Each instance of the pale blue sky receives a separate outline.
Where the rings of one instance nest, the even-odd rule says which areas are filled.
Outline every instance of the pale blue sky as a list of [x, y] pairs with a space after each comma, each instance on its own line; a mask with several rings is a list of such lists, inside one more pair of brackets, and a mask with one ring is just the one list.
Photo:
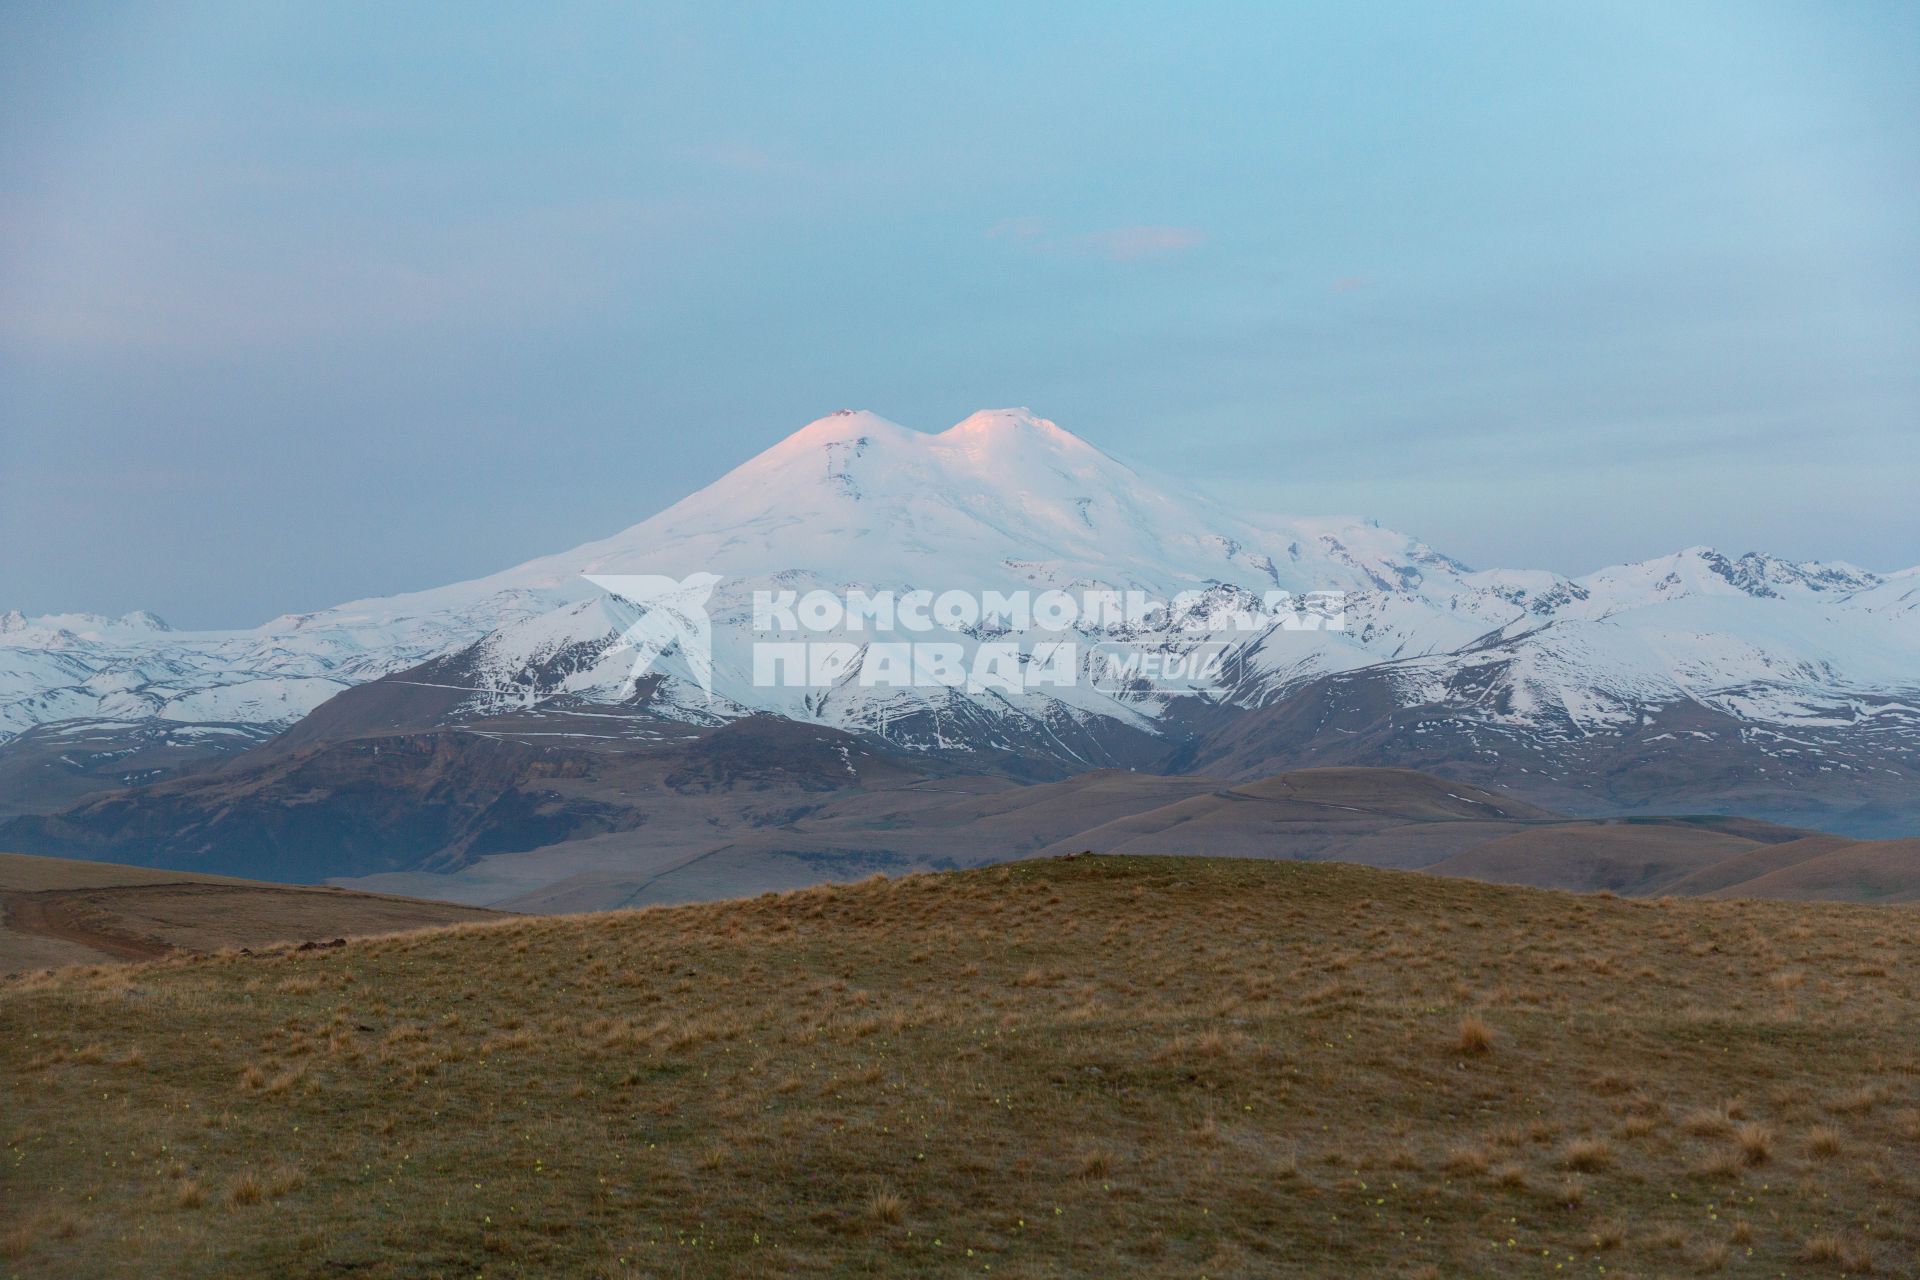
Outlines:
[[154, 609], [181, 624], [230, 624], [485, 572], [632, 524], [824, 411], [852, 405], [935, 430], [980, 407], [1025, 403], [1119, 454], [1265, 510], [1372, 514], [1472, 562], [1579, 571], [1701, 542], [1897, 568], [1920, 555], [1920, 5], [1588, 4], [561, 6], [6, 5], [0, 20], [0, 609]]

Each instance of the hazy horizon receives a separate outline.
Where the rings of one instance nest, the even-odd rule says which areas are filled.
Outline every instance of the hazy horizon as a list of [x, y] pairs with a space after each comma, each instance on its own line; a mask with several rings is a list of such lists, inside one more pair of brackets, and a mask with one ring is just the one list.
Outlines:
[[948, 13], [569, 6], [542, 18], [209, 5], [13, 8], [0, 21], [0, 409], [0, 611], [154, 611], [180, 627], [247, 626], [279, 614], [478, 576], [636, 524], [834, 407], [863, 407], [918, 430], [939, 430], [978, 409], [1023, 403], [1112, 453], [1251, 511], [1371, 516], [1475, 565], [1581, 572], [1703, 544], [1892, 570], [1920, 564], [1920, 524], [1908, 510], [1920, 449], [1920, 14], [1900, 5], [1501, 6], [1378, 14], [1251, 5], [1199, 21], [1134, 9], [988, 7]]

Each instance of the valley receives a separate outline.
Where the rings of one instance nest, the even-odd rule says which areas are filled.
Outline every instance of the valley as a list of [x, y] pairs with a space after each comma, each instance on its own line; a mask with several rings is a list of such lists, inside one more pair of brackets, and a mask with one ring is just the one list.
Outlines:
[[1863, 840], [1726, 814], [1575, 817], [1505, 792], [1411, 770], [1324, 766], [1250, 779], [1105, 769], [1040, 780], [977, 772], [979, 753], [907, 753], [832, 729], [754, 715], [699, 729], [629, 717], [619, 738], [579, 740], [498, 719], [470, 728], [282, 745], [203, 773], [94, 797], [58, 815], [0, 820], [0, 845], [71, 857], [116, 860], [222, 875], [247, 874], [517, 911], [573, 912], [747, 896], [772, 890], [1077, 852], [1338, 861], [1544, 887], [1645, 896], [1669, 894], [1759, 895], [1899, 903], [1920, 900], [1920, 840]]

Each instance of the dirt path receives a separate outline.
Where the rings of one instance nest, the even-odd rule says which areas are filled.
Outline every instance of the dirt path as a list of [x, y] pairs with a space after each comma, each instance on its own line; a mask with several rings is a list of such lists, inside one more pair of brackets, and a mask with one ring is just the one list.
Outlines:
[[186, 881], [101, 887], [26, 889], [0, 889], [0, 971], [21, 971], [63, 964], [150, 960], [176, 954], [209, 954], [228, 948], [272, 948], [461, 923], [508, 919], [511, 914], [447, 903], [353, 892], [315, 886]]
[[101, 910], [88, 901], [88, 891], [0, 892], [0, 917], [6, 929], [16, 933], [66, 941], [93, 949], [113, 958], [133, 960], [155, 959], [169, 954], [173, 948], [158, 939], [115, 929]]

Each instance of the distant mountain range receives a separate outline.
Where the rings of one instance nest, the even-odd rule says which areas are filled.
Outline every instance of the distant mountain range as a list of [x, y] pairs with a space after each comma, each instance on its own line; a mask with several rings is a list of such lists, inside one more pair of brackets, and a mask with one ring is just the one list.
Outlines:
[[[247, 632], [173, 632], [152, 615], [0, 615], [0, 813], [52, 813], [114, 789], [113, 804], [138, 805], [148, 783], [181, 787], [234, 757], [269, 762], [337, 743], [454, 732], [529, 749], [562, 746], [656, 754], [750, 715], [821, 727], [930, 769], [1040, 782], [1106, 767], [1244, 780], [1312, 765], [1412, 767], [1501, 790], [1568, 813], [1738, 812], [1861, 835], [1908, 835], [1920, 817], [1920, 569], [1891, 573], [1698, 548], [1573, 579], [1538, 570], [1472, 570], [1416, 539], [1358, 519], [1306, 519], [1235, 512], [1181, 486], [1151, 479], [1027, 410], [984, 411], [939, 434], [920, 433], [858, 411], [815, 421], [692, 496], [615, 536], [467, 583], [279, 618]], [[1227, 685], [1213, 692], [1092, 686], [979, 694], [956, 688], [757, 687], [745, 628], [755, 590], [1135, 590], [1167, 598], [1197, 589], [1229, 603], [1271, 591], [1346, 593], [1345, 631], [1172, 632], [1145, 637], [1169, 650], [1208, 644], [1230, 649]], [[682, 654], [669, 653], [635, 690], [619, 636], [634, 612], [583, 579], [582, 573], [686, 573], [714, 572], [714, 700], [702, 694]]]
[[1526, 885], [1638, 895], [1762, 896], [1890, 903], [1920, 902], [1920, 839], [1862, 841], [1740, 817], [1575, 818], [1466, 783], [1402, 769], [1321, 767], [1244, 781], [1102, 769], [1038, 783], [957, 771], [963, 754], [885, 751], [832, 728], [762, 714], [650, 743], [503, 741], [491, 727], [350, 739], [247, 754], [218, 769], [88, 799], [57, 815], [0, 820], [0, 845], [92, 859], [124, 858], [201, 875], [237, 872], [523, 911], [570, 912], [744, 896], [820, 883], [1078, 853], [1207, 855], [1349, 862]]

